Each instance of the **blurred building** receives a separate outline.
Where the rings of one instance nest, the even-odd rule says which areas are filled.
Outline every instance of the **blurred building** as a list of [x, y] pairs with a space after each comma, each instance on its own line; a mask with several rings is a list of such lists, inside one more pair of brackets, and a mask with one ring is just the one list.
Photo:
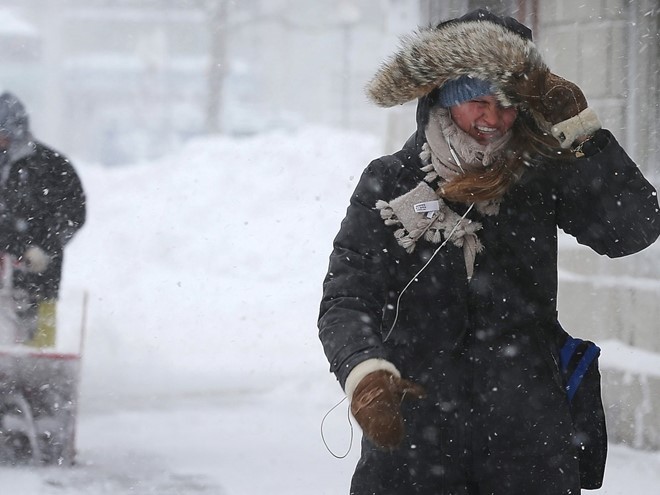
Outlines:
[[0, 85], [17, 93], [27, 103], [40, 136], [86, 159], [108, 163], [121, 163], [161, 155], [188, 137], [211, 131], [241, 136], [274, 128], [290, 128], [305, 122], [388, 134], [387, 151], [394, 150], [412, 129], [409, 119], [398, 116], [409, 107], [383, 111], [368, 103], [362, 90], [380, 63], [394, 50], [400, 36], [417, 26], [435, 22], [483, 5], [518, 17], [535, 27], [537, 42], [556, 71], [585, 85], [592, 102], [643, 167], [658, 160], [658, 0], [586, 0], [576, 7], [570, 2], [541, 2], [534, 0], [467, 1], [405, 0], [241, 0], [0, 0], [0, 63]]
[[189, 137], [211, 132], [242, 136], [277, 128], [292, 128], [305, 122], [377, 130], [383, 117], [364, 101], [361, 87], [395, 37], [388, 37], [390, 17], [406, 27], [416, 24], [417, 9], [401, 9], [402, 16], [386, 16], [386, 2], [375, 0], [356, 2], [281, 0], [92, 0], [0, 0], [0, 87], [14, 92], [27, 103], [37, 136], [82, 159], [112, 165], [159, 157]]
[[1, 0], [0, 15], [8, 16], [29, 27], [30, 38], [14, 36], [0, 23], [0, 37], [13, 37], [14, 51], [0, 50], [0, 61], [5, 65], [7, 56], [12, 58], [11, 65], [0, 73], [0, 83], [3, 88], [14, 92], [25, 101], [38, 136], [67, 152], [91, 161], [113, 164], [157, 156], [172, 143], [191, 133], [202, 132], [192, 110], [201, 98], [205, 67], [204, 17], [200, 11], [187, 7], [186, 2], [165, 1], [53, 0]]

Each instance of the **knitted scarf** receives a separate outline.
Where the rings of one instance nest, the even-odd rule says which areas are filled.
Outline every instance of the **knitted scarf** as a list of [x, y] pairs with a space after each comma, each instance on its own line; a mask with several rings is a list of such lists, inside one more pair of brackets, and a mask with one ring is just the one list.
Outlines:
[[[434, 181], [447, 182], [463, 173], [478, 170], [491, 165], [498, 159], [498, 154], [511, 138], [511, 131], [496, 141], [485, 146], [478, 143], [454, 124], [447, 108], [436, 107], [431, 110], [429, 121], [425, 131], [427, 141], [423, 146], [420, 155], [423, 171], [427, 173], [424, 179], [412, 190], [388, 202], [381, 200], [375, 204], [386, 225], [398, 227], [394, 233], [397, 242], [409, 253], [413, 252], [418, 241], [422, 238], [434, 244], [440, 244], [443, 239], [451, 241], [454, 245], [463, 249], [464, 258], [468, 280], [472, 278], [476, 254], [483, 250], [483, 246], [476, 233], [482, 228], [482, 224], [455, 213], [435, 191], [431, 186]], [[490, 201], [475, 203], [475, 208], [484, 215], [496, 215], [499, 211], [499, 199]]]

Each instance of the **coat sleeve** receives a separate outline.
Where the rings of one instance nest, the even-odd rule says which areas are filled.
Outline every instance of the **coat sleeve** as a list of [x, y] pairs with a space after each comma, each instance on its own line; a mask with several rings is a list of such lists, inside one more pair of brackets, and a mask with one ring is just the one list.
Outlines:
[[324, 281], [319, 320], [319, 336], [330, 364], [330, 371], [335, 373], [343, 388], [349, 372], [359, 363], [369, 358], [386, 358], [387, 354], [383, 345], [380, 327], [387, 289], [388, 271], [388, 246], [393, 238], [392, 232], [386, 228], [375, 206], [377, 200], [387, 197], [388, 191], [384, 190], [385, 184], [392, 184], [396, 179], [397, 164], [386, 158], [373, 161], [364, 172], [351, 198], [347, 212], [333, 245], [333, 250], [330, 256], [328, 272]]
[[591, 149], [585, 149], [586, 156], [573, 163], [559, 166], [558, 180], [557, 217], [558, 226], [575, 237], [579, 243], [589, 246], [600, 254], [615, 258], [638, 252], [652, 244], [660, 234], [660, 210], [656, 191], [609, 131], [599, 130], [590, 143]]
[[30, 242], [41, 246], [49, 252], [58, 252], [69, 242], [74, 235], [83, 225], [86, 218], [86, 199], [81, 181], [70, 161], [61, 155], [50, 150], [45, 150], [43, 163], [34, 186], [35, 195], [34, 200], [34, 221], [30, 221], [28, 233]]

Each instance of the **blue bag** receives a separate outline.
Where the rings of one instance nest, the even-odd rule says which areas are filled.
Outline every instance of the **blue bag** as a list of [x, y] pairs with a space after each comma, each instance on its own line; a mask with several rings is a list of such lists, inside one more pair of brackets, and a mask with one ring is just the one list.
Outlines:
[[559, 353], [561, 369], [574, 426], [573, 441], [578, 449], [581, 485], [584, 489], [596, 489], [602, 487], [607, 451], [607, 436], [604, 410], [601, 395], [601, 380], [598, 365], [598, 358], [601, 349], [594, 343], [569, 336], [565, 342]]

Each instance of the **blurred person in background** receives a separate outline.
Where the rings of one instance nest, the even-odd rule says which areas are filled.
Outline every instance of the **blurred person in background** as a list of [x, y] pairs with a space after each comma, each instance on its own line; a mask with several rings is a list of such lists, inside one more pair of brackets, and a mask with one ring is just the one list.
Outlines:
[[598, 368], [589, 366], [574, 400], [567, 395], [563, 350], [570, 339], [557, 317], [557, 227], [601, 254], [620, 258], [652, 245], [660, 233], [660, 211], [656, 192], [610, 132], [604, 129], [580, 88], [550, 71], [532, 41], [531, 31], [514, 19], [479, 10], [405, 38], [399, 51], [380, 68], [368, 87], [369, 97], [381, 106], [390, 107], [417, 99], [417, 130], [399, 152], [374, 160], [363, 172], [333, 245], [319, 316], [319, 335], [331, 367], [350, 401], [350, 410], [363, 431], [362, 454], [352, 479], [351, 495], [520, 495], [579, 495], [582, 488], [598, 488], [602, 482], [607, 446]]
[[86, 201], [81, 181], [69, 160], [63, 155], [35, 139], [30, 130], [28, 114], [22, 102], [13, 94], [6, 92], [0, 94], [0, 251], [3, 255], [3, 271], [11, 270], [13, 274], [10, 281], [13, 308], [1, 308], [5, 311], [13, 309], [17, 320], [17, 341], [38, 347], [54, 347], [56, 338], [56, 305], [61, 279], [64, 247], [84, 224], [86, 216]]

